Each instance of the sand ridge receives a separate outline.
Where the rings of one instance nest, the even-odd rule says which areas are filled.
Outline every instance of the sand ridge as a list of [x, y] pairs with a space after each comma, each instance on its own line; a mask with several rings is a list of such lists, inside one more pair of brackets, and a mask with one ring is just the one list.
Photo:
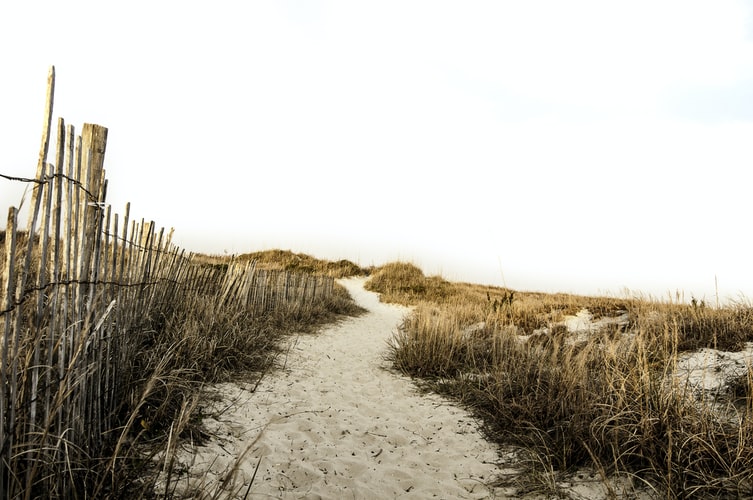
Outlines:
[[179, 459], [191, 468], [181, 487], [190, 487], [191, 478], [204, 477], [205, 484], [192, 485], [206, 491], [216, 491], [222, 478], [241, 455], [237, 485], [246, 485], [238, 492], [220, 496], [226, 498], [243, 498], [258, 463], [258, 470], [246, 498], [492, 498], [496, 495], [488, 484], [500, 471], [498, 449], [482, 437], [475, 422], [468, 413], [438, 396], [419, 394], [410, 379], [391, 371], [384, 358], [389, 337], [410, 310], [404, 307], [380, 303], [377, 294], [363, 290], [364, 277], [340, 280], [356, 301], [369, 311], [363, 316], [347, 319], [319, 334], [293, 338], [282, 369], [267, 375], [256, 389], [242, 384], [224, 384], [213, 387], [222, 397], [207, 413], [216, 415], [203, 422], [217, 437], [204, 446], [183, 451]]

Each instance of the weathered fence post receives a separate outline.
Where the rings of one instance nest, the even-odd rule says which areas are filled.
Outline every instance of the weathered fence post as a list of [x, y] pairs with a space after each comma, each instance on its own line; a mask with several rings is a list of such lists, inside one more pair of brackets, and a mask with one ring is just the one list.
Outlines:
[[82, 135], [82, 160], [86, 176], [84, 183], [87, 202], [82, 205], [83, 212], [82, 217], [84, 245], [79, 263], [80, 267], [79, 278], [88, 279], [92, 271], [92, 256], [100, 224], [101, 214], [101, 205], [105, 201], [99, 197], [102, 187], [104, 158], [106, 147], [107, 129], [101, 126], [86, 123], [83, 128]]
[[[54, 99], [55, 73], [54, 65], [49, 70], [48, 76], [46, 100], [40, 152], [37, 165], [36, 179], [42, 182], [45, 174], [47, 157], [49, 147], [50, 131], [52, 120], [52, 115]], [[29, 215], [29, 221], [27, 225], [27, 229], [30, 236], [34, 231], [34, 224], [36, 220], [36, 212], [32, 210]], [[33, 189], [32, 194], [32, 206], [36, 206], [39, 195], [39, 191], [44, 184], [37, 183]]]
[[[5, 311], [2, 345], [2, 353], [0, 353], [0, 463], [7, 463], [11, 460], [12, 452], [11, 448], [12, 424], [9, 420], [10, 416], [9, 408], [14, 404], [10, 393], [5, 390], [8, 384], [7, 375], [9, 368], [9, 359], [10, 339], [12, 331], [12, 315], [10, 311], [15, 301], [15, 284], [14, 261], [16, 248], [17, 210], [14, 206], [9, 208], [5, 237], [5, 257], [4, 264], [0, 278], [0, 308]], [[6, 490], [6, 471], [0, 466], [0, 494], [4, 494]]]

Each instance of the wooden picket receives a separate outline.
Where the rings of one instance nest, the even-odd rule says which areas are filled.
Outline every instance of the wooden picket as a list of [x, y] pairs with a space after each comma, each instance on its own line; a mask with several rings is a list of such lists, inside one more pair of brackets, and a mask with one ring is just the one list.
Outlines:
[[258, 269], [255, 262], [231, 262], [226, 265], [203, 265], [195, 262], [192, 255], [172, 244], [172, 231], [157, 230], [154, 221], [132, 221], [128, 204], [121, 219], [106, 203], [107, 183], [104, 168], [107, 128], [85, 123], [81, 135], [59, 118], [53, 164], [48, 163], [55, 79], [54, 68], [50, 69], [41, 147], [26, 229], [19, 228], [17, 207], [9, 207], [0, 253], [0, 477], [0, 498], [15, 498], [32, 489], [66, 493], [76, 489], [69, 469], [104, 447], [124, 422], [118, 421], [118, 408], [122, 405], [129, 366], [137, 354], [129, 334], [144, 324], [150, 313], [189, 293], [221, 297], [219, 304], [242, 304], [257, 316], [278, 310], [293, 311], [332, 296], [333, 278]]

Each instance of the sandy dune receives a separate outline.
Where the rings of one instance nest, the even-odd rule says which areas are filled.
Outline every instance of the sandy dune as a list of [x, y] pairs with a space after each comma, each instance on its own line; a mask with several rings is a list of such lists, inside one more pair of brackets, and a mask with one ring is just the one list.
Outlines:
[[356, 301], [370, 311], [359, 318], [350, 318], [318, 335], [294, 338], [283, 369], [267, 376], [255, 391], [238, 384], [226, 384], [216, 387], [223, 397], [214, 407], [215, 417], [204, 419], [207, 425], [218, 437], [206, 446], [184, 451], [179, 459], [190, 466], [190, 474], [181, 482], [181, 489], [204, 475], [206, 484], [192, 484], [205, 492], [216, 491], [222, 478], [246, 449], [238, 473], [238, 485], [245, 485], [239, 492], [223, 494], [224, 498], [243, 498], [258, 462], [260, 467], [246, 498], [490, 498], [496, 494], [485, 484], [499, 474], [497, 448], [482, 438], [473, 419], [463, 410], [434, 395], [419, 395], [410, 380], [388, 370], [384, 359], [386, 341], [409, 309], [380, 303], [377, 295], [363, 289], [363, 279], [348, 279], [342, 281]]
[[[204, 498], [361, 499], [428, 498], [459, 499], [506, 498], [549, 498], [544, 491], [517, 492], [513, 487], [494, 488], [488, 484], [497, 477], [516, 478], [524, 471], [514, 450], [503, 452], [480, 436], [476, 422], [465, 411], [437, 395], [420, 395], [411, 380], [392, 371], [384, 359], [388, 339], [410, 309], [380, 303], [377, 295], [363, 290], [364, 278], [341, 280], [356, 301], [369, 311], [359, 318], [349, 318], [319, 334], [292, 338], [282, 368], [266, 376], [255, 390], [250, 384], [232, 383], [210, 387], [204, 407], [204, 424], [214, 437], [204, 447], [184, 444], [177, 457], [185, 469], [175, 491], [179, 495]], [[693, 396], [723, 393], [730, 380], [745, 373], [753, 359], [753, 342], [742, 353], [730, 353], [705, 349], [681, 355], [673, 382]], [[549, 490], [573, 499], [606, 499], [611, 493], [620, 498], [652, 498], [650, 489], [637, 489], [628, 476], [614, 477], [605, 482], [594, 470], [584, 469], [550, 478]], [[607, 323], [625, 321], [623, 316], [595, 321], [587, 310], [562, 322], [572, 334], [587, 335]], [[223, 480], [234, 470], [236, 482], [233, 489], [222, 487]]]

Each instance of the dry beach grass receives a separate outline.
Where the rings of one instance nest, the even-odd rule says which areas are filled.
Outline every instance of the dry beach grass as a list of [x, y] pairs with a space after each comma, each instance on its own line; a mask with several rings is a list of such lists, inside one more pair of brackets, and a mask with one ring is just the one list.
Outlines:
[[[381, 294], [382, 301], [410, 305], [400, 326], [384, 346], [391, 366], [410, 376], [422, 387], [458, 402], [481, 420], [487, 437], [501, 446], [499, 460], [510, 471], [490, 484], [490, 471], [479, 472], [477, 488], [442, 482], [442, 488], [459, 488], [456, 494], [478, 499], [501, 492], [532, 498], [559, 496], [575, 498], [647, 496], [657, 498], [710, 497], [729, 498], [753, 496], [753, 401], [749, 350], [753, 339], [753, 309], [743, 301], [716, 308], [700, 302], [660, 301], [643, 297], [614, 298], [535, 293], [446, 281], [440, 277], [426, 277], [418, 267], [400, 262], [366, 270], [346, 261], [332, 263], [285, 251], [270, 251], [242, 257], [257, 260], [260, 267], [341, 276], [371, 273], [366, 287]], [[361, 312], [341, 286], [332, 298], [313, 306], [260, 315], [238, 306], [221, 306], [211, 294], [176, 297], [161, 309], [150, 311], [132, 341], [138, 344], [128, 380], [132, 400], [122, 402], [121, 431], [104, 455], [90, 457], [81, 481], [83, 496], [127, 498], [154, 496], [155, 485], [164, 497], [230, 498], [233, 492], [251, 497], [281, 478], [274, 468], [253, 470], [251, 475], [236, 474], [255, 446], [271, 457], [281, 442], [270, 429], [263, 442], [252, 440], [230, 454], [219, 488], [209, 467], [189, 491], [178, 488], [188, 476], [183, 448], [189, 444], [210, 446], [220, 438], [221, 428], [213, 424], [201, 387], [243, 379], [242, 391], [227, 389], [222, 414], [261, 408], [251, 397], [265, 396], [268, 406], [294, 401], [305, 409], [325, 400], [286, 392], [296, 388], [295, 373], [279, 369], [289, 360], [291, 335], [314, 331], [347, 315], [358, 316]], [[443, 457], [470, 450], [471, 434], [457, 439], [447, 423], [418, 440], [431, 441], [453, 438], [439, 456], [425, 454], [423, 459], [406, 458], [415, 445], [385, 424], [389, 421], [403, 429], [410, 427], [397, 418], [401, 410], [385, 408], [382, 415], [371, 409], [358, 425], [386, 425], [374, 430], [362, 460], [377, 458], [389, 469], [367, 468], [353, 456], [348, 469], [332, 469], [333, 456], [319, 456], [324, 470], [362, 471], [344, 480], [354, 491], [378, 493], [383, 469], [395, 474], [394, 489], [420, 497], [419, 489], [430, 483], [398, 474], [400, 468], [411, 470], [409, 477], [426, 477], [425, 472], [449, 467]], [[320, 452], [339, 439], [330, 428], [353, 433], [332, 416], [325, 426], [294, 431], [315, 441]], [[195, 266], [227, 266], [229, 257], [197, 256]], [[355, 382], [366, 361], [340, 356]], [[297, 344], [305, 353], [313, 354], [319, 338], [313, 337]], [[286, 468], [301, 460], [301, 450], [289, 448]], [[295, 477], [298, 485], [314, 491], [322, 485], [306, 484], [306, 474]], [[352, 388], [345, 400], [358, 405], [359, 390]], [[39, 470], [52, 475], [59, 464], [47, 464]], [[438, 420], [436, 407], [422, 418]], [[266, 426], [265, 416], [258, 416], [255, 426]], [[371, 376], [361, 382], [364, 387], [379, 377]]]
[[211, 387], [207, 393], [217, 396], [216, 403], [203, 405], [204, 423], [216, 438], [198, 445], [187, 442], [176, 458], [185, 471], [174, 484], [174, 495], [226, 498], [458, 498], [481, 499], [493, 497], [495, 488], [488, 484], [497, 472], [497, 449], [477, 432], [474, 420], [463, 410], [437, 395], [420, 395], [409, 378], [394, 372], [384, 360], [386, 341], [409, 309], [379, 302], [378, 295], [362, 289], [364, 278], [342, 280], [356, 301], [368, 311], [359, 317], [346, 319], [314, 336], [292, 337], [283, 367], [265, 377], [255, 389], [240, 382]]
[[[716, 385], [715, 392], [699, 390], [696, 382], [677, 370], [703, 348], [724, 358], [726, 351], [749, 349], [753, 338], [753, 309], [744, 302], [718, 308], [694, 301], [690, 304], [636, 298], [622, 299], [538, 294], [447, 282], [437, 277], [424, 277], [419, 268], [407, 263], [392, 263], [378, 270], [367, 286], [389, 300], [417, 306], [392, 341], [391, 357], [396, 367], [419, 379], [425, 388], [456, 398], [484, 420], [489, 438], [501, 443], [515, 445], [528, 452], [530, 473], [515, 478], [520, 493], [564, 494], [561, 486], [569, 474], [584, 466], [596, 470], [607, 486], [623, 479], [611, 492], [616, 496], [627, 495], [626, 483], [656, 498], [711, 497], [744, 497], [753, 495], [753, 395], [750, 357], [738, 360], [737, 370], [723, 373], [729, 378]], [[708, 376], [723, 371], [711, 364], [699, 367]], [[597, 329], [595, 319], [613, 317]]]
[[[753, 307], [745, 301], [717, 307], [694, 301], [541, 294], [427, 278], [414, 264], [397, 262], [366, 270], [348, 261], [329, 262], [279, 249], [239, 256], [186, 255], [170, 244], [171, 235], [129, 218], [129, 205], [122, 220], [106, 205], [103, 167], [107, 128], [86, 123], [80, 137], [59, 118], [55, 169], [47, 161], [52, 118], [54, 68], [49, 72], [45, 127], [35, 180], [4, 176], [10, 182], [32, 182], [32, 216], [26, 231], [19, 229], [17, 208], [9, 208], [6, 230], [0, 230], [0, 496], [4, 498], [338, 498], [347, 489], [352, 498], [753, 498]], [[375, 293], [364, 291], [364, 278], [333, 286], [333, 278], [370, 274], [366, 288], [411, 309], [379, 303]], [[256, 274], [264, 276], [259, 289], [250, 286]], [[478, 435], [475, 414], [489, 440]]]
[[[3, 460], [0, 464], [1, 490], [6, 498], [136, 498], [153, 496], [153, 485], [160, 469], [172, 471], [171, 455], [179, 438], [200, 441], [208, 437], [197, 418], [202, 386], [243, 376], [257, 383], [283, 353], [282, 342], [292, 331], [298, 334], [315, 331], [318, 326], [361, 312], [341, 286], [334, 286], [331, 292], [304, 301], [280, 303], [261, 310], [248, 301], [228, 300], [214, 286], [180, 286], [161, 300], [153, 300], [134, 312], [138, 321], [110, 336], [119, 338], [116, 409], [103, 411], [100, 394], [81, 403], [68, 396], [82, 393], [86, 378], [98, 359], [116, 359], [113, 350], [94, 351], [91, 343], [82, 340], [67, 362], [60, 362], [68, 347], [68, 340], [52, 342], [65, 330], [53, 325], [35, 328], [34, 315], [24, 305], [24, 298], [0, 313], [0, 324], [3, 328], [2, 369], [4, 412], [0, 412], [0, 426], [3, 430]], [[70, 430], [96, 411], [102, 416], [101, 430], [85, 429], [84, 434], [101, 436], [102, 446], [83, 446], [72, 438]], [[187, 276], [209, 272], [220, 279], [232, 270], [231, 259], [210, 263], [210, 258], [189, 259]], [[18, 245], [11, 266], [22, 262], [27, 248]], [[121, 297], [112, 303], [123, 309], [139, 306]], [[33, 413], [35, 405], [45, 408], [44, 421]], [[160, 452], [167, 459], [158, 465], [153, 459]], [[113, 314], [111, 324], [118, 326], [120, 315]], [[8, 429], [12, 429], [14, 440], [8, 439]], [[0, 242], [4, 242], [5, 233], [0, 230]], [[25, 233], [20, 233], [18, 240], [25, 241]]]

